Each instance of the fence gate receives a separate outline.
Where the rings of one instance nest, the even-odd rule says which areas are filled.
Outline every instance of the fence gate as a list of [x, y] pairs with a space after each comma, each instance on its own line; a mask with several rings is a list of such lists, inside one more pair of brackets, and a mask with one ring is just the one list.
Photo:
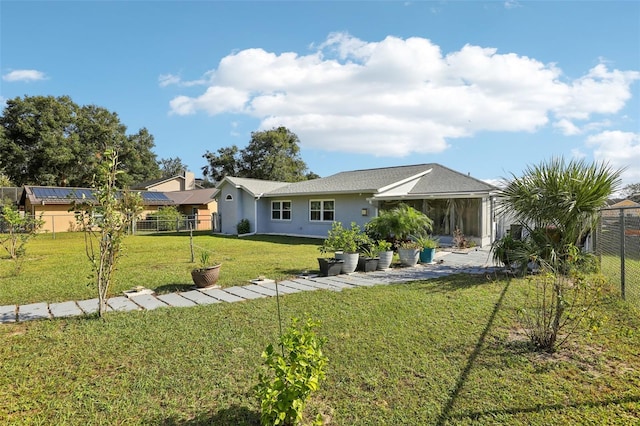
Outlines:
[[640, 209], [636, 207], [621, 207], [619, 208], [606, 208], [601, 210], [594, 243], [595, 254], [599, 257], [603, 274], [608, 277], [619, 286], [620, 295], [625, 299], [640, 307]]

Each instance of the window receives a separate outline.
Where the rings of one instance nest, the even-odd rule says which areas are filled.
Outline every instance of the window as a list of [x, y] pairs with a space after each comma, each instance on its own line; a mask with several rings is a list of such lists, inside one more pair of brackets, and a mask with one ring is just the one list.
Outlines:
[[334, 200], [310, 200], [310, 221], [334, 221], [335, 205]]
[[227, 194], [225, 198], [226, 201], [231, 201], [233, 200], [233, 196], [231, 194]]
[[271, 212], [272, 220], [291, 220], [291, 201], [272, 201], [271, 206]]

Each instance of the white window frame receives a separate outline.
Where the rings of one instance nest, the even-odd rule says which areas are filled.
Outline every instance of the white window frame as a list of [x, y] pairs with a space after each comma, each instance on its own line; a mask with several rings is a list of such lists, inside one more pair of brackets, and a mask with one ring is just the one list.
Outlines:
[[[310, 199], [309, 202], [309, 220], [312, 222], [333, 222], [335, 219], [336, 206], [335, 199]], [[333, 210], [325, 210], [325, 202], [333, 202]], [[320, 204], [320, 210], [312, 210], [312, 203], [319, 202]], [[312, 212], [320, 212], [320, 219], [312, 219]], [[324, 219], [325, 212], [332, 212], [333, 214], [331, 219]]]
[[[291, 200], [271, 200], [271, 221], [292, 221], [292, 204]], [[279, 212], [280, 218], [274, 218], [272, 214], [276, 211]], [[287, 211], [289, 212], [289, 218], [287, 219], [283, 218], [284, 214], [282, 214]], [[274, 203], [279, 203], [280, 205], [279, 209], [274, 209]], [[284, 203], [289, 203], [289, 208], [287, 209], [284, 208]]]

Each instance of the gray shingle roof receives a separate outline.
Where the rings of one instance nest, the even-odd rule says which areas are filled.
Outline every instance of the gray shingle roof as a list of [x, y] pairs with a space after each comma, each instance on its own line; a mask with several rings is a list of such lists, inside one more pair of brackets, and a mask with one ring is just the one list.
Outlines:
[[402, 166], [383, 168], [360, 170], [342, 172], [323, 178], [289, 184], [272, 191], [264, 195], [269, 196], [334, 193], [375, 193], [385, 187], [416, 176], [427, 171], [433, 167], [433, 164], [419, 164], [421, 165]]
[[497, 190], [498, 188], [480, 180], [437, 164], [432, 164], [432, 171], [421, 178], [409, 192], [410, 195], [427, 194], [446, 194], [461, 193], [488, 192]]
[[227, 176], [223, 181], [227, 181], [232, 185], [241, 187], [254, 196], [274, 191], [280, 188], [292, 184], [285, 182], [269, 181], [256, 179], [231, 177]]

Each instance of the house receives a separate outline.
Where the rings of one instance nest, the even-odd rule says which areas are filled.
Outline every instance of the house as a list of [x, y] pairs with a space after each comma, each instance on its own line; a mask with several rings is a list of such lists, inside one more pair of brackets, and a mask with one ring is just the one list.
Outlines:
[[[19, 203], [20, 208], [28, 214], [38, 217], [42, 216], [44, 223], [42, 230], [48, 232], [61, 232], [77, 230], [75, 216], [72, 208], [75, 202], [90, 201], [95, 201], [93, 190], [88, 188], [36, 186], [24, 185]], [[189, 191], [168, 192], [148, 191], [138, 191], [142, 197], [143, 205], [142, 218], [154, 213], [163, 207], [174, 206], [187, 217], [196, 215], [197, 224], [196, 229], [211, 230], [211, 218], [216, 209], [216, 203], [212, 197], [216, 189], [197, 189]]]
[[493, 195], [497, 188], [487, 183], [437, 164], [436, 163], [341, 172], [325, 178], [293, 183], [265, 181], [244, 178], [226, 177], [219, 183], [216, 195], [221, 233], [236, 234], [236, 225], [243, 219], [249, 219], [252, 233], [315, 237], [324, 238], [334, 220], [347, 224], [354, 222], [363, 226], [382, 209], [390, 209], [400, 203], [405, 203], [427, 214], [434, 222], [434, 234], [440, 236], [443, 243], [451, 242], [454, 230], [459, 228], [466, 237], [481, 246], [489, 245], [495, 237], [493, 219]]
[[[93, 190], [88, 188], [62, 187], [36, 186], [24, 185], [19, 204], [20, 208], [24, 209], [25, 213], [38, 217], [42, 216], [44, 223], [41, 231], [50, 232], [60, 232], [76, 230], [76, 223], [75, 214], [72, 208], [74, 203], [86, 201], [90, 202], [95, 201]], [[143, 214], [155, 211], [164, 206], [176, 204], [162, 193], [145, 191], [140, 191], [143, 201]]]
[[133, 190], [139, 190], [159, 192], [164, 192], [185, 191], [199, 189], [203, 189], [197, 185], [194, 173], [185, 171], [181, 174], [167, 178], [162, 178], [146, 181], [135, 185], [130, 188]]
[[192, 217], [197, 222], [193, 228], [195, 230], [212, 230], [211, 222], [213, 215], [217, 213], [217, 204], [213, 197], [217, 190], [214, 188], [204, 188], [191, 190], [163, 192], [163, 194], [172, 201], [177, 208], [183, 215]]

